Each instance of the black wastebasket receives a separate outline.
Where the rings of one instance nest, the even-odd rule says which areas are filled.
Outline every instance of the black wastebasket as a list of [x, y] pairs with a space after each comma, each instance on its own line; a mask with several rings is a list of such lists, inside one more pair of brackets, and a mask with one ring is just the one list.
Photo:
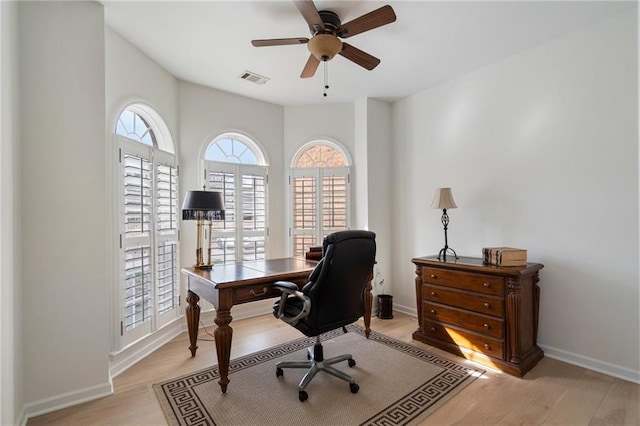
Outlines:
[[386, 294], [382, 294], [377, 296], [377, 314], [378, 318], [383, 319], [393, 319], [393, 296]]

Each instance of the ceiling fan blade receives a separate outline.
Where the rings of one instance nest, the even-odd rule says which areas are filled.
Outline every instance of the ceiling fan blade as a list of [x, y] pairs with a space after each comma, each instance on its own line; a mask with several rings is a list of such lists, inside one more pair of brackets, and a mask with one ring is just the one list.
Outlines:
[[301, 37], [299, 38], [290, 38], [272, 39], [252, 40], [251, 42], [253, 46], [258, 47], [270, 46], [287, 45], [304, 44], [308, 43], [309, 39], [307, 38]]
[[309, 26], [311, 34], [315, 34], [319, 29], [324, 30], [325, 28], [324, 24], [319, 14], [317, 9], [312, 0], [294, 0], [294, 3], [305, 20]]
[[380, 59], [377, 58], [347, 43], [343, 43], [343, 48], [341, 52], [339, 52], [340, 55], [350, 60], [368, 70], [372, 70], [380, 63]]
[[396, 16], [391, 6], [387, 5], [359, 17], [345, 24], [341, 25], [336, 32], [340, 37], [345, 38], [351, 37], [358, 34], [396, 21]]
[[309, 57], [307, 62], [300, 76], [302, 78], [306, 78], [313, 77], [318, 67], [320, 62], [315, 56], [311, 54]]

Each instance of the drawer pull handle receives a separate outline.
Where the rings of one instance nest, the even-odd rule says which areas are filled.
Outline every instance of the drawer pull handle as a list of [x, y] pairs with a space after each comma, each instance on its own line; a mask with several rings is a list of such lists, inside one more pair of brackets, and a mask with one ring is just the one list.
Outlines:
[[488, 330], [489, 328], [490, 330], [490, 325], [486, 323], [485, 324], [484, 322], [483, 327]]
[[263, 287], [262, 292], [260, 293], [256, 293], [254, 289], [251, 289], [250, 292], [251, 295], [254, 296], [259, 297], [257, 296], [262, 296], [266, 294], [268, 290], [267, 287]]
[[436, 292], [432, 291], [431, 294], [431, 296], [436, 296]]
[[486, 302], [482, 305], [486, 308], [490, 308], [490, 304], [487, 302]]
[[435, 333], [436, 329], [435, 327], [431, 327], [430, 329], [433, 333], [434, 331]]
[[430, 278], [435, 279], [438, 277], [434, 274], [432, 274], [431, 273]]
[[490, 287], [490, 283], [486, 282], [484, 282], [483, 285], [485, 288], [489, 288]]
[[431, 309], [430, 311], [432, 314], [436, 314], [436, 310], [435, 309]]
[[490, 350], [491, 348], [491, 346], [490, 345], [485, 343], [484, 345], [484, 349], [486, 350]]

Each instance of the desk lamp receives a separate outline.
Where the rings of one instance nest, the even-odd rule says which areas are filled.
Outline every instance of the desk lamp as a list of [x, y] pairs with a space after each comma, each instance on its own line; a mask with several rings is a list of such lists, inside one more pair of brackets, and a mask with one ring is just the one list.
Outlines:
[[442, 209], [443, 213], [441, 219], [444, 228], [445, 246], [440, 251], [438, 255], [438, 260], [446, 261], [446, 256], [448, 251], [451, 251], [456, 259], [458, 259], [456, 252], [452, 249], [448, 247], [447, 232], [449, 220], [449, 217], [447, 213], [447, 209], [457, 208], [451, 192], [451, 188], [437, 188], [431, 207], [435, 209]]
[[[206, 191], [204, 186], [202, 191], [197, 190], [191, 191], [187, 191], [185, 197], [182, 209], [183, 220], [197, 220], [197, 238], [196, 261], [194, 268], [205, 270], [209, 270], [213, 268], [211, 257], [211, 242], [212, 220], [224, 220], [225, 216], [225, 212], [223, 200], [221, 192]], [[203, 249], [203, 245], [205, 238], [205, 225], [207, 225], [209, 231], [208, 235], [209, 240], [208, 249], [207, 261], [204, 263]]]

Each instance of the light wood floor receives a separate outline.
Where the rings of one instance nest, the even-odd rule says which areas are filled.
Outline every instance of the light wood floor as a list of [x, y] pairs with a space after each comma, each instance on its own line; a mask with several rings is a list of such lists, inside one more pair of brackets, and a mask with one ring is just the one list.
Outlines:
[[[424, 421], [422, 425], [525, 425], [533, 424], [556, 425], [640, 425], [639, 398], [639, 385], [621, 380], [545, 357], [539, 364], [522, 379], [493, 371], [488, 371]], [[207, 367], [216, 362], [214, 344], [201, 329], [198, 354], [193, 359], [188, 350], [188, 335], [184, 333], [114, 379], [115, 393], [111, 396], [29, 419], [28, 425], [162, 425], [166, 423], [151, 386], [155, 383]], [[232, 354], [233, 358], [301, 337], [298, 331], [269, 315], [232, 322], [234, 331]], [[376, 331], [423, 348], [430, 346], [412, 340], [411, 335], [416, 327], [416, 319], [396, 313], [393, 320], [372, 319], [372, 329]], [[461, 361], [462, 359], [431, 347], [435, 353]], [[292, 403], [299, 403], [295, 396]], [[233, 380], [228, 387], [233, 388]]]

